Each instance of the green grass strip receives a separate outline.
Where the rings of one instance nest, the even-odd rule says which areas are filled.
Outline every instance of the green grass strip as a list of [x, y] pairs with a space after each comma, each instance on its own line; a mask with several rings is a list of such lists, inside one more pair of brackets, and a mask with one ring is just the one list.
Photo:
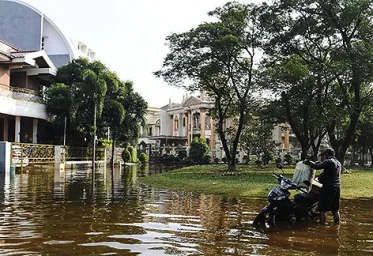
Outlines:
[[[262, 168], [255, 166], [239, 165], [235, 173], [229, 173], [225, 172], [225, 165], [206, 165], [204, 166], [193, 166], [171, 171], [164, 173], [142, 177], [138, 180], [143, 183], [152, 185], [156, 187], [172, 189], [172, 190], [185, 191], [207, 194], [216, 194], [235, 197], [266, 197], [271, 188], [277, 185], [276, 179], [271, 174], [273, 170], [280, 175], [281, 171], [271, 167]], [[341, 197], [345, 199], [362, 198], [373, 198], [373, 170], [363, 169], [354, 169], [348, 174], [343, 174], [341, 178]], [[286, 177], [291, 178], [294, 172], [294, 167], [284, 169]]]

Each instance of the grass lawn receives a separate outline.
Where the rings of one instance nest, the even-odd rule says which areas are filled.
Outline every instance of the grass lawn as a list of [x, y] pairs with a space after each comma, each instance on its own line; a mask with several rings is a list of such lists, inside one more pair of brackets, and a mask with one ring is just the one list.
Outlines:
[[[236, 174], [230, 175], [225, 173], [226, 165], [207, 165], [205, 166], [193, 166], [167, 172], [162, 174], [150, 175], [146, 177], [142, 177], [138, 180], [143, 183], [150, 184], [156, 187], [169, 188], [169, 189], [208, 194], [217, 194], [238, 197], [266, 197], [270, 189], [277, 185], [277, 180], [271, 175], [272, 171], [276, 171], [279, 175], [282, 172], [274, 167], [261, 168], [256, 166], [238, 165]], [[341, 178], [341, 198], [348, 199], [366, 197], [373, 197], [373, 170], [367, 169], [352, 169], [350, 174], [343, 174]], [[286, 177], [291, 178], [294, 172], [294, 167], [289, 167], [284, 169]], [[317, 171], [317, 175], [322, 171]]]

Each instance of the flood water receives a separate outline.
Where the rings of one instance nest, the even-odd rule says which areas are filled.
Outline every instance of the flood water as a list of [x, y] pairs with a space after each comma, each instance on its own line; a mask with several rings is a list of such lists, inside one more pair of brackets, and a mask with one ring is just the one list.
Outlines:
[[[230, 255], [373, 255], [373, 199], [361, 200], [342, 200], [341, 207], [342, 224], [338, 225], [319, 226], [315, 220], [299, 224], [294, 227], [280, 226], [272, 229], [262, 228], [254, 228], [251, 224], [256, 214], [266, 203], [265, 199], [241, 198], [230, 198], [211, 195], [200, 195], [183, 192], [174, 192], [141, 184], [137, 180], [138, 176], [147, 175], [149, 171], [142, 171], [136, 167], [113, 171], [101, 169], [96, 170], [94, 187], [90, 170], [66, 170], [62, 173], [53, 170], [35, 169], [18, 173], [9, 181], [0, 185], [0, 255]], [[150, 173], [161, 171], [150, 167]]]

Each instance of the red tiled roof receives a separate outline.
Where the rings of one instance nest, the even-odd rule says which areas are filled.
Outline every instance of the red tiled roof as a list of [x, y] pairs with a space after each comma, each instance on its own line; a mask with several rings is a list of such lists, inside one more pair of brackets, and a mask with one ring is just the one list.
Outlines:
[[22, 49], [16, 46], [1, 38], [0, 39], [0, 43], [2, 43], [10, 47], [16, 51], [22, 51]]
[[31, 50], [29, 51], [19, 51], [13, 52], [11, 53], [13, 57], [18, 58], [23, 57], [28, 53], [36, 52]]

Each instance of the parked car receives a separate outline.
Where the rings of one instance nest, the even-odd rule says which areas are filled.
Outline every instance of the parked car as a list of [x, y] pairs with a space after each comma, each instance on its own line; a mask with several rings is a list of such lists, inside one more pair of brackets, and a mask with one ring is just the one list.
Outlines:
[[21, 146], [16, 145], [12, 145], [12, 165], [16, 167], [26, 167], [29, 163], [29, 158], [22, 153], [22, 149]]

